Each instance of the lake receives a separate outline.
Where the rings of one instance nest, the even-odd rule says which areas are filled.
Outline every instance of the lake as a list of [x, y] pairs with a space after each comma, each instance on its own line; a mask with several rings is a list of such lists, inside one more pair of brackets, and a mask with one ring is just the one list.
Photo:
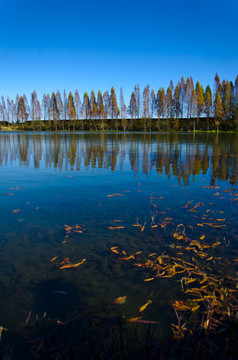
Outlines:
[[[102, 317], [110, 309], [111, 314], [119, 314], [124, 318], [158, 322], [158, 337], [171, 334], [171, 324], [177, 321], [171, 302], [184, 296], [181, 287], [182, 278], [190, 275], [177, 271], [177, 275], [160, 271], [159, 266], [165, 264], [168, 256], [180, 256], [189, 261], [199, 254], [198, 267], [203, 260], [211, 270], [234, 276], [237, 270], [235, 260], [238, 256], [238, 188], [237, 184], [238, 170], [238, 134], [146, 133], [108, 133], [104, 132], [48, 133], [1, 133], [0, 134], [0, 220], [0, 324], [9, 330], [2, 333], [2, 339], [13, 338], [29, 322], [46, 313], [48, 318], [62, 320], [75, 309], [89, 309]], [[204, 255], [206, 247], [190, 242], [199, 239], [207, 244], [208, 253]], [[179, 243], [186, 240], [186, 247], [182, 249]]]

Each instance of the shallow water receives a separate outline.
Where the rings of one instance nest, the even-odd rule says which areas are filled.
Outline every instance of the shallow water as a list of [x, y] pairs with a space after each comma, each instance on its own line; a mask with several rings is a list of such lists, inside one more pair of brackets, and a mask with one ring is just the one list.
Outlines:
[[[161, 333], [168, 331], [170, 322], [175, 318], [169, 302], [179, 296], [181, 289], [178, 280], [157, 278], [149, 283], [143, 280], [152, 276], [149, 270], [141, 271], [134, 263], [145, 259], [152, 253], [169, 253], [174, 243], [173, 234], [180, 223], [194, 228], [189, 234], [194, 240], [204, 234], [208, 239], [222, 241], [216, 255], [224, 258], [224, 271], [230, 272], [230, 265], [238, 253], [238, 232], [237, 211], [238, 189], [237, 185], [238, 167], [238, 136], [234, 134], [161, 134], [99, 133], [0, 133], [0, 220], [0, 325], [15, 333], [24, 323], [30, 310], [33, 316], [46, 312], [50, 318], [62, 318], [75, 307], [92, 309], [101, 313], [110, 308], [117, 297], [128, 296], [125, 304], [116, 306], [124, 317], [138, 317], [139, 308], [151, 298], [152, 302], [143, 313], [143, 319], [159, 321]], [[59, 269], [64, 258], [75, 264], [86, 258], [84, 263], [77, 268]], [[75, 227], [68, 235], [64, 225], [73, 226], [81, 226], [82, 233], [75, 232]], [[135, 259], [123, 260], [122, 250], [126, 251], [126, 256], [142, 251]], [[217, 224], [222, 223], [222, 227], [199, 226], [206, 216], [206, 222]], [[119, 256], [109, 249], [116, 246], [121, 251]], [[170, 221], [165, 227], [161, 226], [167, 217]], [[194, 211], [189, 211], [196, 203], [200, 206]], [[121, 229], [108, 229], [121, 226]], [[56, 256], [56, 261], [49, 261]]]

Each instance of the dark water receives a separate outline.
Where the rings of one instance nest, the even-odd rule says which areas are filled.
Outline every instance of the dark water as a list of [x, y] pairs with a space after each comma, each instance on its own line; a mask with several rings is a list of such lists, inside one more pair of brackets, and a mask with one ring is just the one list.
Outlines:
[[[222, 256], [228, 268], [238, 253], [238, 226], [237, 219], [238, 189], [237, 185], [238, 167], [238, 136], [234, 134], [146, 134], [80, 133], [0, 133], [0, 220], [0, 324], [13, 333], [23, 326], [30, 309], [33, 315], [46, 313], [51, 318], [63, 318], [65, 314], [75, 308], [89, 308], [101, 313], [109, 308], [118, 296], [127, 296], [126, 303], [118, 306], [125, 317], [137, 317], [139, 308], [151, 298], [152, 302], [143, 314], [143, 319], [159, 321], [161, 333], [168, 330], [168, 319], [173, 320], [174, 315], [169, 302], [180, 295], [180, 284], [173, 279], [157, 279], [148, 283], [143, 280], [151, 277], [149, 270], [142, 271], [134, 265], [136, 261], [141, 261], [154, 252], [161, 253], [169, 252], [174, 243], [173, 234], [177, 226], [181, 223], [193, 229], [191, 236], [194, 240], [202, 235], [222, 243], [216, 254]], [[72, 264], [87, 259], [81, 266], [70, 269], [59, 269], [61, 263], [67, 257]], [[75, 227], [68, 236], [64, 225], [71, 226], [80, 225], [82, 233], [75, 232]], [[196, 226], [203, 221], [215, 224], [222, 224], [222, 227]], [[142, 251], [136, 259], [122, 260], [118, 259]], [[188, 212], [187, 202], [191, 206], [200, 204], [196, 212]], [[121, 251], [119, 256], [109, 249], [116, 246]], [[159, 225], [168, 219], [169, 223], [164, 227]], [[108, 227], [124, 227], [112, 230]], [[141, 227], [131, 226], [138, 223]], [[49, 261], [57, 256], [55, 261]]]

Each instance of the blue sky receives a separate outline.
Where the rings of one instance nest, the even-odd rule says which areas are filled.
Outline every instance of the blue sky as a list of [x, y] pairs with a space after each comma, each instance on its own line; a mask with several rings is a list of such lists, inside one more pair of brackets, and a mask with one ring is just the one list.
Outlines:
[[238, 72], [238, 49], [237, 45], [238, 31], [237, 22], [238, 0], [206, 0], [162, 1], [158, 0], [136, 1], [112, 1], [106, 0], [96, 1], [28, 0], [0, 0], [1, 19], [0, 24], [1, 35], [0, 46], [0, 94], [11, 98], [24, 93], [29, 97], [31, 92], [35, 89], [40, 100], [44, 92], [51, 93], [58, 90], [74, 91], [78, 88], [81, 98], [84, 91], [90, 93], [92, 88], [96, 93], [99, 89], [103, 92], [114, 86], [119, 98], [119, 90], [122, 85], [127, 102], [135, 84], [139, 83], [142, 89], [148, 83], [156, 92], [160, 86], [168, 87], [171, 78], [175, 84], [183, 77], [192, 76], [195, 81], [199, 80], [205, 87], [208, 83], [213, 86], [214, 73], [218, 72], [220, 77], [234, 81]]

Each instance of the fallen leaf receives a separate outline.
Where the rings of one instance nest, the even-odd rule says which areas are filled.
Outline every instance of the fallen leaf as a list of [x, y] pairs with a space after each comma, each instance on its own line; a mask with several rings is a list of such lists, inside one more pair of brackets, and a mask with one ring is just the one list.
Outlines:
[[71, 264], [71, 263], [61, 266], [59, 269], [71, 268], [75, 268], [79, 266], [85, 262], [87, 260], [85, 259], [84, 259], [80, 262], [75, 264]]
[[122, 296], [117, 298], [112, 302], [115, 304], [124, 304], [126, 302], [127, 296]]
[[118, 229], [121, 229], [126, 228], [124, 226], [121, 226], [117, 227], [107, 227], [112, 230]]
[[151, 305], [152, 301], [150, 300], [148, 300], [148, 302], [142, 306], [140, 307], [139, 312], [141, 312], [145, 310], [150, 303]]

